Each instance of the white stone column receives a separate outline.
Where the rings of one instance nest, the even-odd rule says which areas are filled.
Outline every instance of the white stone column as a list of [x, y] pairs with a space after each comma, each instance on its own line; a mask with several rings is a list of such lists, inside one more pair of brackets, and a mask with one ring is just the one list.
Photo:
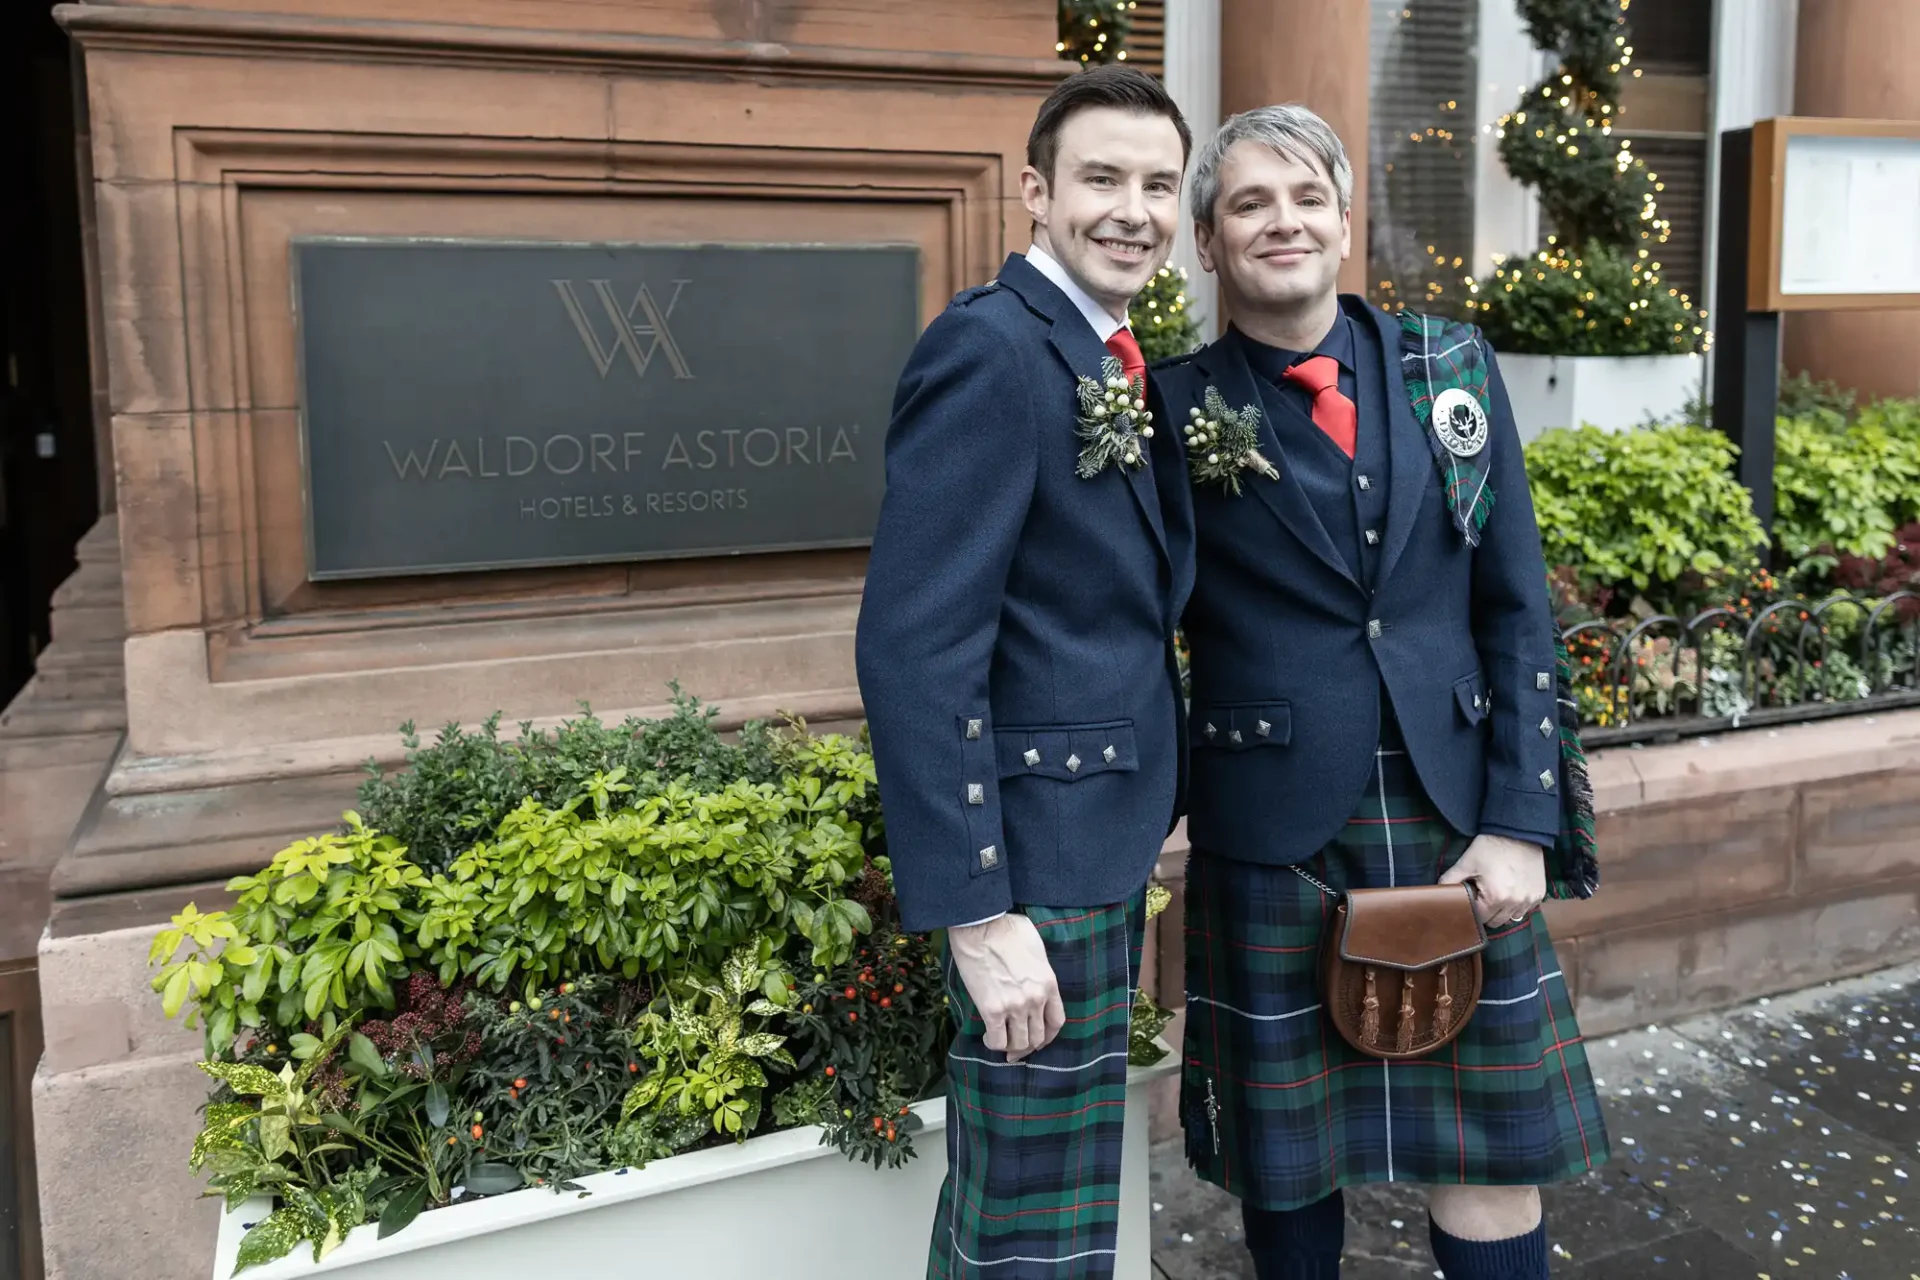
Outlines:
[[[1719, 140], [1723, 132], [1750, 126], [1758, 120], [1793, 113], [1799, 0], [1715, 0], [1710, 96], [1711, 102], [1702, 273], [1702, 296], [1697, 305], [1709, 308], [1708, 327], [1716, 330], [1722, 320], [1712, 309], [1716, 298], [1720, 211]], [[1715, 348], [1708, 350], [1704, 364], [1705, 386], [1710, 397], [1714, 383]]]
[[1764, 118], [1792, 114], [1794, 106], [1796, 31], [1800, 0], [1717, 0], [1715, 5], [1712, 62], [1710, 145], [1708, 164], [1702, 303], [1710, 306], [1716, 290], [1716, 264], [1719, 221], [1719, 137], [1725, 131], [1747, 127]]
[[1475, 116], [1478, 133], [1472, 273], [1482, 280], [1491, 274], [1495, 255], [1526, 254], [1539, 246], [1540, 238], [1538, 195], [1511, 178], [1499, 153], [1498, 120], [1518, 104], [1523, 93], [1537, 83], [1544, 72], [1546, 54], [1536, 49], [1520, 18], [1515, 0], [1480, 0]]
[[[1217, 129], [1220, 122], [1220, 0], [1166, 0], [1165, 83], [1193, 132], [1196, 149]], [[1213, 277], [1200, 269], [1189, 220], [1183, 215], [1172, 263], [1188, 271], [1188, 302], [1198, 321], [1202, 340], [1210, 340], [1217, 335], [1217, 293]]]

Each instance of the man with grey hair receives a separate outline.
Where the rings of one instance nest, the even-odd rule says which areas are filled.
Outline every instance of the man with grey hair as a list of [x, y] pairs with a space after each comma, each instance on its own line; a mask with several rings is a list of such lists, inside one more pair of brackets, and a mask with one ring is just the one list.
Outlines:
[[[1537, 909], [1546, 897], [1588, 897], [1597, 882], [1584, 758], [1556, 696], [1565, 679], [1517, 433], [1493, 357], [1473, 327], [1410, 313], [1389, 314], [1336, 287], [1351, 249], [1352, 168], [1334, 131], [1303, 106], [1271, 106], [1232, 117], [1197, 155], [1190, 190], [1201, 264], [1216, 276], [1232, 328], [1214, 344], [1154, 371], [1162, 421], [1185, 425], [1187, 484], [1171, 486], [1174, 536], [1191, 543], [1198, 573], [1183, 623], [1191, 650], [1187, 1006], [1182, 1112], [1189, 1158], [1203, 1177], [1239, 1196], [1259, 1280], [1335, 1278], [1345, 1228], [1341, 1187], [1386, 1180], [1429, 1184], [1433, 1251], [1448, 1280], [1533, 1280], [1548, 1273], [1538, 1184], [1581, 1174], [1608, 1158], [1607, 1137], [1559, 963]], [[1465, 883], [1474, 891], [1453, 899], [1465, 927], [1469, 900], [1483, 935], [1481, 999], [1453, 1040], [1411, 1050], [1415, 982], [1396, 972], [1431, 967], [1421, 913], [1448, 895], [1420, 895], [1393, 933], [1387, 978], [1358, 1030], [1323, 1007], [1318, 965], [1330, 919], [1350, 890]]]

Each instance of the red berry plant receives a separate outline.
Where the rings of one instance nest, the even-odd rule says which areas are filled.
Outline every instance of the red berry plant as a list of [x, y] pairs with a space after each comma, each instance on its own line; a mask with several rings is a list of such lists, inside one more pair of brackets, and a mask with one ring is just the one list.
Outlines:
[[847, 963], [816, 973], [796, 990], [789, 1028], [799, 1071], [797, 1083], [774, 1100], [776, 1118], [783, 1124], [818, 1123], [826, 1128], [825, 1141], [876, 1167], [897, 1168], [915, 1155], [910, 1135], [920, 1124], [910, 1105], [926, 1095], [942, 1074], [951, 1032], [938, 956], [928, 938], [885, 925], [877, 929]]
[[478, 1125], [486, 1125], [485, 1160], [516, 1170], [519, 1184], [569, 1189], [574, 1178], [621, 1164], [607, 1155], [606, 1144], [638, 1065], [630, 1044], [630, 1027], [647, 994], [639, 985], [603, 977], [587, 977], [528, 993], [524, 999], [503, 999], [476, 994], [468, 999], [484, 1048], [468, 1072], [466, 1096]]

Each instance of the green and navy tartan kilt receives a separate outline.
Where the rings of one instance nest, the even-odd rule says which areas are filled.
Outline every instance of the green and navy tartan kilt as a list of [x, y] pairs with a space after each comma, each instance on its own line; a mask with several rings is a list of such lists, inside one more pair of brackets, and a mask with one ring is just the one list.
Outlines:
[[[1574, 1177], [1604, 1163], [1610, 1153], [1604, 1123], [1562, 972], [1541, 916], [1489, 929], [1482, 998], [1468, 1026], [1452, 1044], [1425, 1059], [1388, 1063], [1351, 1050], [1321, 1010], [1318, 956], [1334, 902], [1289, 868], [1241, 862], [1197, 849], [1190, 857], [1186, 884], [1187, 1002], [1181, 1111], [1189, 1159], [1200, 1176], [1258, 1207], [1279, 1212], [1311, 1203], [1346, 1185], [1393, 1181], [1434, 1184], [1533, 1185]], [[1382, 750], [1365, 801], [1337, 837], [1304, 867], [1338, 889], [1434, 883], [1468, 846], [1429, 802], [1404, 752]]]
[[1144, 893], [1131, 902], [1084, 910], [1034, 907], [1020, 909], [1038, 928], [1060, 988], [1066, 1022], [1052, 1044], [1016, 1064], [984, 1046], [982, 1022], [948, 953], [945, 978], [957, 1032], [948, 1057], [947, 1134], [949, 1169], [936, 1214], [928, 1268], [929, 1280], [1107, 1280], [1115, 1263], [1131, 1003], [1143, 937]]

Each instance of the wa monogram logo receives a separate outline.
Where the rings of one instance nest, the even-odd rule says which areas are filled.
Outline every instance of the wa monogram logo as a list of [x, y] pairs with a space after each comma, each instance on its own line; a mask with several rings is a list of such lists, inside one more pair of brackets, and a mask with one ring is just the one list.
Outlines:
[[663, 307], [647, 285], [643, 283], [629, 302], [622, 306], [610, 280], [587, 280], [613, 336], [610, 343], [602, 343], [599, 327], [577, 293], [573, 280], [551, 281], [603, 380], [623, 353], [639, 378], [644, 378], [656, 354], [665, 358], [675, 379], [691, 380], [695, 377], [668, 324], [688, 280], [675, 280]]

